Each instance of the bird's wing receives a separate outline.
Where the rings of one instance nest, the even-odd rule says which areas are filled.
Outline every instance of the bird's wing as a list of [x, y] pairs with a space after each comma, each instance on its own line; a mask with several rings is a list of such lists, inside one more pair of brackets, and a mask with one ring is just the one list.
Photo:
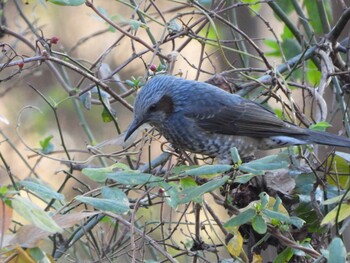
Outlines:
[[225, 97], [207, 96], [196, 100], [196, 102], [190, 106], [188, 111], [185, 114], [186, 117], [194, 119], [198, 126], [203, 129], [210, 132], [232, 135], [236, 135], [258, 137], [266, 137], [280, 135], [300, 135], [305, 134], [305, 130], [281, 120], [272, 112], [262, 106], [261, 105], [238, 96], [230, 94], [225, 94]]

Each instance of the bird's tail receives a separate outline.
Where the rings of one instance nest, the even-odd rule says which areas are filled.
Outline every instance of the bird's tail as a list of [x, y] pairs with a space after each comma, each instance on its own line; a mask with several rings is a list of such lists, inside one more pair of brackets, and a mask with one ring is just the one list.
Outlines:
[[316, 131], [308, 130], [308, 140], [312, 143], [314, 143], [324, 145], [329, 145], [334, 146], [345, 147], [350, 148], [350, 139], [345, 137], [343, 137], [329, 133], [325, 132], [320, 132]]

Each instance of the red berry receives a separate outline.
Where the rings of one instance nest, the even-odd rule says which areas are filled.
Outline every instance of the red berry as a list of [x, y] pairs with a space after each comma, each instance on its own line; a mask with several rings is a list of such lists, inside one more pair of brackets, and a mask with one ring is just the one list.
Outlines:
[[19, 62], [18, 65], [18, 66], [21, 70], [24, 66], [24, 62]]
[[59, 38], [55, 36], [53, 36], [52, 38], [51, 36], [50, 42], [53, 44], [57, 44], [59, 40]]
[[149, 65], [149, 69], [153, 72], [156, 72], [157, 68], [154, 64], [150, 64], [152, 65]]

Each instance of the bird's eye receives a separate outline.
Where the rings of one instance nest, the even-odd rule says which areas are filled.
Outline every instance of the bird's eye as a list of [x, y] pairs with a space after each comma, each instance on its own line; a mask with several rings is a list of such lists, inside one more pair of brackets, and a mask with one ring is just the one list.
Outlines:
[[149, 112], [153, 112], [157, 110], [157, 105], [156, 104], [152, 104], [149, 108]]

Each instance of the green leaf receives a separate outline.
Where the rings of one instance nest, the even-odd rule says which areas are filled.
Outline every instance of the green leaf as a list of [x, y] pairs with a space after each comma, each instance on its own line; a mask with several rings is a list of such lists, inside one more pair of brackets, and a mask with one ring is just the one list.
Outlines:
[[102, 187], [101, 192], [101, 194], [104, 199], [113, 199], [117, 201], [122, 201], [128, 203], [129, 203], [129, 201], [125, 193], [120, 189], [116, 187], [113, 188], [105, 186], [106, 187]]
[[131, 80], [127, 79], [129, 80], [125, 80], [125, 84], [126, 84], [131, 87], [136, 87], [135, 83]]
[[92, 180], [98, 182], [104, 182], [107, 178], [106, 174], [109, 173], [114, 172], [112, 171], [123, 169], [121, 170], [130, 171], [132, 170], [126, 165], [122, 163], [116, 163], [111, 166], [102, 168], [84, 168], [82, 171], [82, 173]]
[[261, 206], [262, 208], [266, 208], [266, 207], [269, 202], [270, 196], [265, 192], [263, 192], [259, 194], [259, 197], [261, 202]]
[[306, 71], [307, 79], [309, 82], [311, 86], [315, 86], [319, 85], [322, 75], [320, 70], [317, 67], [312, 61], [307, 61], [307, 69]]
[[283, 29], [283, 31], [281, 35], [282, 39], [284, 40], [289, 39], [294, 37], [293, 33], [292, 32], [286, 24]]
[[288, 222], [286, 222], [295, 226], [299, 229], [305, 224], [305, 221], [304, 220], [300, 218], [295, 216], [291, 216]]
[[219, 175], [231, 169], [232, 168], [231, 165], [224, 165], [218, 164], [216, 165], [206, 165], [200, 166], [200, 167], [185, 171], [184, 173], [185, 175], [194, 176], [204, 176], [215, 175]]
[[327, 122], [323, 121], [317, 123], [316, 124], [310, 125], [309, 129], [313, 130], [314, 131], [319, 131], [323, 132], [327, 130], [326, 129], [329, 127], [332, 127], [332, 125]]
[[[202, 195], [206, 193], [204, 190], [203, 193], [197, 192], [200, 191], [197, 189], [201, 186], [196, 186], [198, 187], [189, 188], [185, 189], [179, 193], [179, 199], [178, 204], [183, 204], [192, 201], [196, 203], [202, 203], [203, 200]], [[197, 194], [194, 194], [192, 193], [196, 193]]]
[[102, 119], [102, 121], [106, 123], [111, 122], [114, 120], [114, 119], [110, 112], [105, 108], [104, 107], [101, 115]]
[[239, 165], [239, 170], [250, 173], [258, 175], [260, 174], [264, 174], [266, 170], [272, 170], [286, 168], [289, 166], [289, 162], [287, 160], [287, 155], [285, 154], [281, 154], [277, 155], [273, 155], [267, 156], [263, 158], [249, 162], [250, 163], [243, 163], [240, 167]]
[[180, 193], [180, 194], [183, 198], [179, 200], [179, 204], [183, 204], [191, 201], [201, 196], [206, 193], [214, 190], [223, 185], [229, 178], [228, 176], [224, 176], [224, 177], [220, 179], [212, 180], [200, 186], [192, 188], [187, 189]]
[[190, 177], [184, 177], [186, 178], [181, 178], [180, 180], [180, 184], [182, 189], [186, 189], [196, 187], [198, 186], [194, 178]]
[[81, 202], [85, 203], [103, 211], [109, 211], [118, 214], [124, 214], [128, 212], [129, 210], [129, 202], [127, 197], [124, 192], [117, 188], [112, 189], [108, 187], [103, 187], [102, 190], [102, 197], [106, 197], [104, 198], [97, 198], [82, 196], [76, 196], [75, 199]]
[[46, 0], [49, 2], [53, 4], [64, 6], [77, 6], [81, 5], [85, 3], [85, 0]]
[[243, 174], [245, 175], [240, 175], [235, 178], [234, 181], [236, 183], [244, 184], [248, 182], [253, 178], [257, 176], [256, 174]]
[[253, 217], [252, 222], [252, 226], [255, 231], [260, 234], [265, 234], [267, 230], [267, 225], [265, 221], [262, 216], [257, 214], [257, 215]]
[[163, 180], [162, 178], [156, 177], [150, 174], [146, 173], [141, 173], [133, 171], [124, 171], [122, 172], [106, 173], [107, 178], [111, 179], [115, 181], [120, 184], [127, 185], [143, 185], [148, 183], [159, 182]]
[[294, 38], [286, 38], [288, 39], [284, 39], [281, 45], [285, 56], [288, 59], [292, 58], [296, 56], [302, 52], [300, 45], [296, 39]]
[[[304, 1], [308, 15], [308, 20], [315, 32], [315, 34], [322, 34], [327, 32], [323, 32], [322, 23], [322, 21], [320, 17], [319, 10], [317, 6], [317, 1]], [[331, 2], [327, 1], [323, 1], [322, 4], [326, 10], [327, 16], [327, 18], [331, 20], [332, 17]]]
[[346, 258], [347, 254], [346, 249], [343, 242], [339, 237], [335, 237], [332, 241], [328, 248], [329, 254], [327, 263], [341, 263], [346, 262]]
[[47, 185], [43, 182], [38, 179], [32, 178], [28, 178], [18, 183], [21, 185], [38, 196], [45, 200], [48, 200], [55, 199], [63, 201], [64, 199], [64, 195], [55, 191], [49, 186]]
[[311, 202], [310, 193], [313, 189], [313, 186], [316, 179], [315, 175], [312, 173], [303, 173], [301, 174], [300, 174], [295, 177], [296, 187], [296, 191], [299, 195], [300, 202], [310, 203]]
[[[285, 26], [282, 35], [281, 34], [282, 39], [281, 48], [282, 46], [283, 53], [287, 59], [293, 58], [294, 57], [300, 54], [302, 51], [301, 47], [297, 40], [295, 38], [293, 34], [287, 26]], [[300, 74], [300, 70], [298, 71], [293, 72], [293, 75], [299, 76]]]
[[336, 151], [335, 154], [345, 160], [346, 162], [350, 163], [350, 154], [348, 153]]
[[236, 163], [238, 166], [242, 164], [242, 161], [239, 155], [238, 151], [236, 147], [232, 147], [230, 150], [231, 154], [231, 157], [235, 165]]
[[223, 226], [226, 228], [230, 228], [239, 226], [244, 224], [252, 220], [256, 215], [256, 210], [252, 208], [250, 208], [246, 210], [237, 215], [230, 218]]
[[212, 39], [216, 40], [220, 39], [223, 33], [221, 27], [216, 28], [218, 27], [213, 26], [210, 24], [209, 24], [203, 28], [199, 33], [199, 35], [208, 39]]
[[5, 196], [9, 189], [8, 188], [6, 185], [1, 185], [0, 188], [0, 196]]
[[165, 191], [165, 194], [166, 198], [165, 199], [168, 205], [175, 209], [178, 205], [180, 199], [179, 194], [178, 188], [176, 184], [177, 183], [167, 183], [163, 181], [159, 181], [161, 182], [158, 182], [159, 186]]
[[[181, 189], [186, 191], [188, 189], [194, 189], [198, 186], [194, 178], [190, 177], [180, 178], [180, 185], [175, 183], [170, 184], [175, 188], [175, 189], [172, 189], [172, 193], [169, 193], [170, 197], [173, 199], [174, 196], [175, 200], [168, 200], [173, 202], [170, 203], [171, 207], [176, 208], [180, 199], [180, 195], [179, 190], [181, 190]], [[175, 190], [176, 189], [176, 193], [174, 192]], [[195, 200], [198, 201], [199, 199]], [[182, 192], [181, 194], [183, 194]]]
[[241, 165], [238, 169], [244, 172], [251, 174], [251, 176], [254, 176], [261, 175], [265, 174], [265, 170], [258, 170], [253, 168], [248, 164], [250, 163], [245, 163]]
[[36, 261], [34, 262], [43, 263], [47, 263], [51, 262], [49, 258], [44, 251], [42, 251], [39, 247], [35, 247], [33, 248], [28, 248], [27, 251], [31, 257]]
[[276, 114], [279, 119], [283, 119], [283, 111], [280, 109], [274, 109], [274, 113]]
[[63, 229], [57, 225], [57, 223], [49, 216], [47, 212], [44, 211], [39, 207], [28, 199], [19, 196], [15, 196], [12, 200], [11, 202], [14, 209], [17, 213], [30, 222], [41, 229], [51, 233], [59, 233], [63, 232]]
[[45, 154], [47, 154], [51, 153], [54, 149], [54, 145], [51, 141], [53, 137], [51, 134], [50, 136], [49, 136], [45, 138], [44, 139], [44, 140], [39, 141], [39, 143], [41, 147], [40, 151]]
[[290, 217], [287, 215], [279, 212], [273, 211], [267, 209], [263, 209], [262, 212], [263, 214], [272, 219], [275, 219], [283, 223], [292, 224], [298, 228], [301, 228], [305, 222], [305, 221], [297, 217]]
[[262, 213], [266, 215], [268, 217], [272, 219], [276, 219], [281, 222], [287, 222], [291, 219], [290, 218], [288, 215], [274, 211], [272, 211], [268, 209], [264, 209], [263, 211], [262, 209]]
[[267, 51], [266, 54], [266, 55], [271, 56], [280, 57], [281, 55], [281, 51], [279, 46], [276, 40], [266, 39], [264, 40], [264, 44], [268, 47], [272, 49], [271, 51]]
[[[261, 5], [258, 1], [254, 0], [242, 0], [243, 3], [245, 3], [249, 4], [249, 7], [253, 9], [253, 10], [257, 12], [261, 9]], [[255, 15], [253, 12], [252, 15]]]
[[[300, 242], [298, 242], [302, 247], [307, 248], [313, 250], [313, 248], [311, 244], [310, 245], [311, 239], [312, 238], [307, 238], [305, 239]], [[304, 251], [299, 249], [293, 248], [293, 254], [302, 257], [308, 256], [307, 255]]]
[[178, 175], [185, 172], [185, 171], [200, 167], [199, 165], [194, 165], [190, 166], [184, 165], [179, 165], [181, 166], [176, 166], [172, 167], [171, 172], [172, 174], [177, 175]]
[[136, 78], [132, 76], [131, 80], [126, 80], [125, 82], [128, 86], [133, 87], [140, 87], [141, 85], [141, 78]]
[[53, 137], [51, 134], [50, 136], [49, 136], [45, 138], [39, 142], [41, 147], [44, 148], [48, 147], [48, 146], [50, 142]]
[[277, 256], [273, 262], [274, 263], [284, 263], [289, 262], [289, 261], [293, 256], [293, 252], [292, 248], [288, 247], [285, 249], [279, 254]]

